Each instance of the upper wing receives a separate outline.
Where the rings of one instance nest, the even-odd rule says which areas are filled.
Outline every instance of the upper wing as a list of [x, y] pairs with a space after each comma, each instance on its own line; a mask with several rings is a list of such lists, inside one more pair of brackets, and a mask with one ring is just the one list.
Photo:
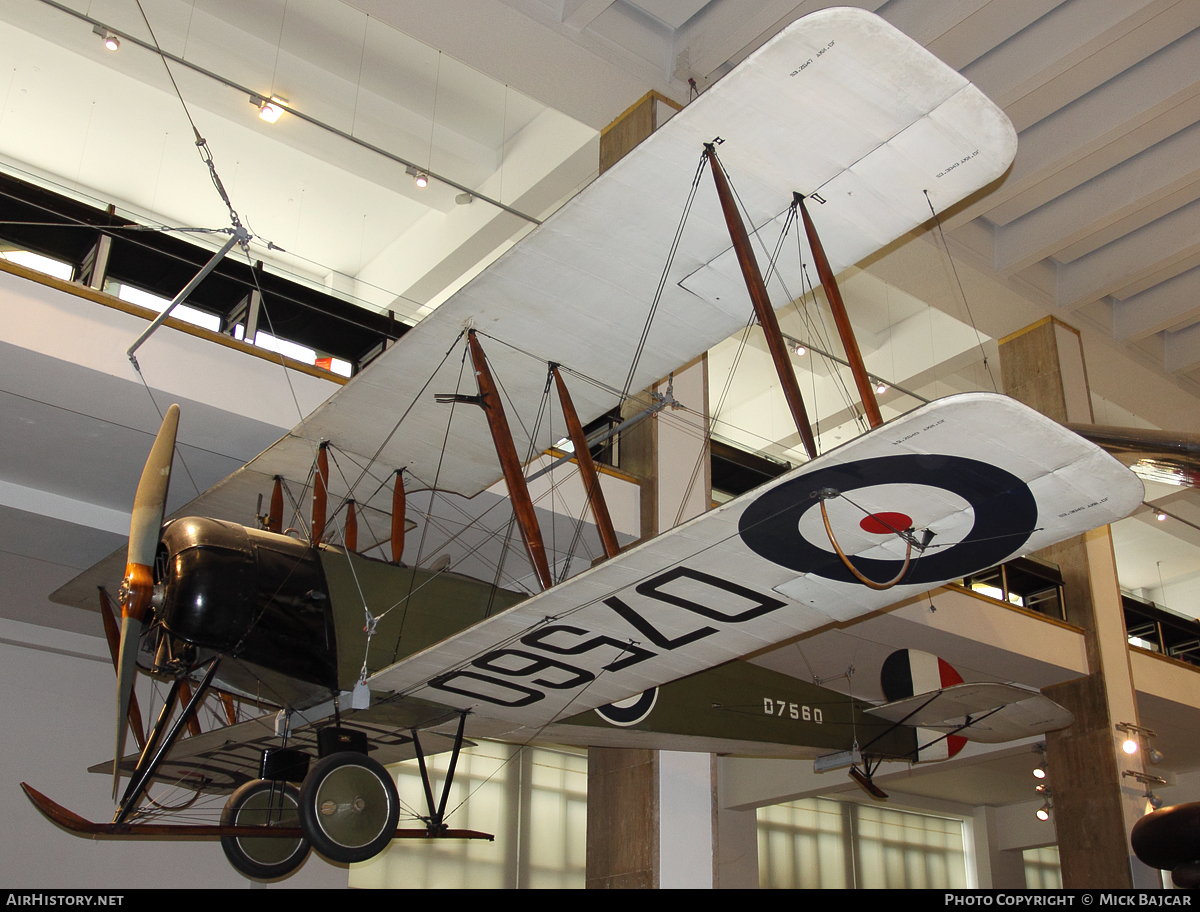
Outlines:
[[[410, 485], [474, 495], [501, 478], [484, 417], [477, 409], [457, 409], [447, 437], [448, 406], [436, 404], [432, 394], [458, 388], [462, 358], [445, 358], [466, 326], [485, 332], [484, 347], [515, 413], [536, 415], [545, 384], [546, 361], [556, 361], [596, 381], [571, 389], [576, 408], [585, 423], [617, 406], [705, 144], [722, 137], [719, 153], [754, 229], [761, 227], [770, 247], [795, 190], [827, 202], [809, 207], [836, 273], [928, 220], [931, 203], [939, 212], [1002, 175], [1015, 155], [1017, 135], [1003, 113], [968, 81], [879, 17], [856, 8], [825, 9], [793, 23], [673, 118], [432, 313], [290, 433], [233, 475], [178, 512], [252, 524], [255, 498], [268, 493], [276, 474], [301, 488], [311, 473], [316, 440], [329, 440], [352, 466], [350, 478], [376, 464], [386, 467], [351, 492], [337, 472], [330, 481], [331, 498], [350, 497], [390, 512], [390, 497], [378, 484], [390, 469], [405, 467]], [[743, 327], [750, 310], [720, 207], [706, 174], [702, 181], [630, 389], [644, 389]], [[100, 575], [90, 571], [51, 595], [59, 603], [90, 606], [98, 583], [115, 584], [124, 570], [123, 557], [114, 554]], [[517, 446], [538, 453], [554, 442], [547, 422], [538, 436]]]
[[[371, 677], [371, 687], [461, 708], [534, 728], [733, 659], [835, 621], [845, 621], [1127, 515], [1143, 498], [1138, 478], [1097, 447], [1004, 395], [971, 393], [940, 400], [913, 411], [755, 490], [642, 544]], [[913, 559], [900, 585], [878, 592], [858, 583], [833, 552], [821, 516], [819, 493], [837, 492], [826, 503], [835, 537], [860, 571], [879, 582], [898, 576], [906, 546], [898, 536], [862, 520], [876, 513], [934, 534], [928, 548]]]
[[[859, 9], [829, 9], [804, 18], [786, 29], [676, 116], [424, 320], [289, 435], [248, 464], [254, 474], [302, 481], [311, 472], [313, 439], [328, 439], [341, 450], [407, 470], [419, 481], [470, 497], [501, 477], [483, 416], [459, 409], [443, 453], [448, 411], [432, 394], [456, 389], [462, 359], [443, 360], [464, 328], [471, 326], [499, 341], [483, 342], [515, 413], [535, 414], [545, 386], [545, 363], [553, 360], [597, 381], [571, 391], [584, 423], [617, 406], [705, 144], [721, 136], [719, 154], [744, 203], [750, 226], [765, 226], [788, 208], [794, 191], [820, 194], [829, 204], [810, 207], [835, 271], [850, 265], [930, 219], [925, 190], [939, 212], [1002, 175], [1015, 155], [1016, 135], [1006, 116], [969, 82], [883, 20]], [[703, 180], [630, 389], [641, 390], [742, 328], [750, 311], [720, 207], [708, 180]], [[531, 447], [539, 453], [553, 442], [546, 426]], [[403, 414], [399, 433], [389, 433]]]
[[966, 739], [988, 743], [1003, 743], [1066, 728], [1074, 722], [1073, 714], [1036, 690], [1015, 684], [975, 683], [955, 685], [934, 692], [918, 695], [866, 710], [869, 714], [897, 723], [960, 735]]

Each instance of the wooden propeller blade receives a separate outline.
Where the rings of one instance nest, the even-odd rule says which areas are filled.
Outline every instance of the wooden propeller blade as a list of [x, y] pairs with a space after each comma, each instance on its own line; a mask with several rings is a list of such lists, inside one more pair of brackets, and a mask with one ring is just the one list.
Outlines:
[[[98, 587], [100, 602], [100, 611], [113, 665], [116, 671], [119, 666], [119, 628], [116, 621], [114, 612], [106, 590], [102, 587]], [[131, 699], [129, 707], [128, 721], [139, 748], [144, 750], [145, 744], [145, 729], [138, 702], [135, 694], [131, 694]]]
[[[150, 605], [153, 587], [153, 566], [158, 545], [167, 497], [180, 413], [178, 405], [171, 405], [167, 411], [144, 468], [135, 496], [127, 558], [126, 576], [122, 588], [121, 610], [122, 620], [118, 651], [117, 674], [118, 679], [115, 758], [123, 757], [129, 712], [136, 673], [136, 653], [142, 622]], [[119, 765], [114, 765], [113, 791], [115, 800], [120, 779]]]

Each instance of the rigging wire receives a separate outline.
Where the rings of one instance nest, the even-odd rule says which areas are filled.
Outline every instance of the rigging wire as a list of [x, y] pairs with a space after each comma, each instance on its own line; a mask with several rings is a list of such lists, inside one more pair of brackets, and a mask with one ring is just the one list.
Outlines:
[[940, 218], [932, 203], [928, 190], [923, 190], [926, 200], [934, 219], [944, 249], [951, 266], [955, 281], [967, 312], [972, 327], [975, 332], [978, 346], [983, 359], [983, 364], [991, 381], [994, 393], [999, 390], [989, 362], [983, 343], [983, 338], [978, 328], [974, 317], [964, 288], [946, 238]]
[[637, 367], [647, 342], [651, 326], [659, 304], [691, 210], [708, 155], [707, 151], [701, 155], [678, 226], [667, 255], [666, 262], [653, 298], [641, 336], [636, 346], [627, 377], [621, 395], [622, 402], [629, 397]]

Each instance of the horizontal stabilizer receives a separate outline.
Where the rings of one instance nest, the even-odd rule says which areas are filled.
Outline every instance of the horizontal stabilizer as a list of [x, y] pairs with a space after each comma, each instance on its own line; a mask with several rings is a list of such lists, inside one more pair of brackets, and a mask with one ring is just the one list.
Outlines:
[[957, 734], [970, 740], [988, 743], [1001, 743], [1063, 729], [1074, 723], [1074, 716], [1066, 709], [1033, 689], [1014, 684], [974, 683], [958, 685], [896, 701], [867, 710], [869, 714], [900, 724]]

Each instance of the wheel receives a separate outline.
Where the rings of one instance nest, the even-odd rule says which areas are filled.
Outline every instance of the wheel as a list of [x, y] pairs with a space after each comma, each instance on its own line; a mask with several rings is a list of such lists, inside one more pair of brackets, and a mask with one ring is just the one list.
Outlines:
[[338, 752], [316, 762], [300, 789], [299, 818], [306, 836], [319, 853], [334, 862], [350, 863], [365, 861], [382, 851], [393, 837], [399, 818], [399, 798], [394, 782], [382, 765], [366, 756], [355, 752]]
[[[290, 826], [300, 825], [298, 810], [300, 799], [300, 791], [290, 784], [259, 779], [245, 783], [230, 796], [221, 815], [221, 826], [280, 824]], [[248, 877], [263, 880], [278, 879], [290, 874], [302, 864], [309, 854], [310, 844], [306, 838], [246, 837], [223, 836], [220, 840], [225, 855], [234, 868]]]

